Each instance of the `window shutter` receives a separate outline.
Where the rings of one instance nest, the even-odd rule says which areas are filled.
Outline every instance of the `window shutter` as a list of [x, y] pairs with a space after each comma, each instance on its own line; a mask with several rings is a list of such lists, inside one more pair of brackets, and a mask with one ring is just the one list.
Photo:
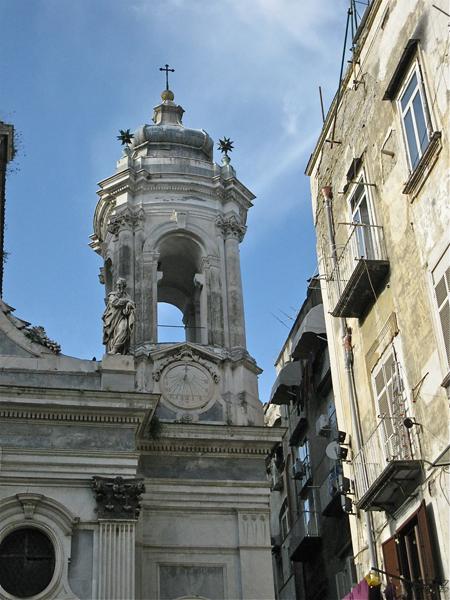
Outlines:
[[439, 320], [443, 337], [445, 352], [446, 354], [447, 364], [450, 368], [450, 269], [448, 266], [445, 272], [442, 271], [446, 261], [444, 257], [435, 269], [433, 273], [433, 279], [436, 299], [438, 310]]
[[417, 513], [418, 533], [418, 541], [423, 564], [424, 571], [425, 583], [430, 584], [436, 579], [436, 570], [433, 555], [433, 547], [426, 509], [425, 501], [423, 501]]
[[396, 596], [400, 597], [402, 587], [400, 581], [397, 577], [401, 576], [400, 565], [397, 553], [397, 544], [394, 536], [392, 537], [382, 544], [382, 548], [384, 563], [384, 569], [389, 575], [387, 576], [388, 582], [392, 583], [395, 587], [396, 592]]

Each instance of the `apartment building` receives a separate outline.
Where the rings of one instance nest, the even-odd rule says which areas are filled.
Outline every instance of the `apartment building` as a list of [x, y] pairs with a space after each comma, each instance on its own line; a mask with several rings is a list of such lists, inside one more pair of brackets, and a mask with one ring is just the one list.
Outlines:
[[352, 40], [352, 56], [305, 171], [310, 176], [313, 213], [333, 385], [338, 426], [349, 434], [350, 450], [343, 474], [352, 481], [354, 514], [350, 516], [353, 548], [359, 579], [371, 572], [379, 574], [390, 598], [426, 599], [449, 598], [449, 515], [450, 269], [448, 59], [448, 11], [442, 2], [372, 0]]

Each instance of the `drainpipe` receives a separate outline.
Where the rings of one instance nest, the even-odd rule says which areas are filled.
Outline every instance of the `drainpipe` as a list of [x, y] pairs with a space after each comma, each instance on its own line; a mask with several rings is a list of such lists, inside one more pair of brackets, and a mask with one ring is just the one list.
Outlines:
[[[344, 352], [344, 361], [348, 391], [348, 397], [350, 406], [352, 423], [352, 429], [354, 433], [355, 451], [357, 453], [362, 449], [363, 443], [361, 425], [357, 403], [353, 367], [352, 330], [347, 326], [346, 319], [343, 317], [339, 319]], [[332, 208], [332, 189], [329, 185], [321, 189], [324, 200], [324, 205], [327, 224], [329, 245], [330, 249], [333, 268], [336, 274], [338, 271], [338, 261], [335, 238]], [[367, 511], [363, 511], [365, 524], [367, 529], [368, 539], [368, 548], [370, 560], [370, 568], [378, 568], [376, 550], [374, 540], [374, 531], [372, 517]], [[362, 463], [366, 480], [367, 478], [366, 469], [366, 465], [363, 459]], [[340, 281], [337, 279], [338, 288], [340, 288]]]

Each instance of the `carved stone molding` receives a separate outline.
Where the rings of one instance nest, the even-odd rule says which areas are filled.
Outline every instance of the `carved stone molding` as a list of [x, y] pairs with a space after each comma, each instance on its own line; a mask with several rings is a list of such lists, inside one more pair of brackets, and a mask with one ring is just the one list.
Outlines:
[[37, 507], [42, 501], [44, 497], [42, 494], [22, 493], [23, 494], [18, 493], [20, 494], [16, 494], [16, 498], [20, 503], [22, 507], [25, 519], [28, 520], [33, 518], [35, 511]]
[[243, 239], [247, 228], [242, 223], [234, 214], [229, 217], [224, 217], [221, 215], [219, 215], [216, 220], [216, 226], [225, 239], [232, 238], [237, 239], [240, 243]]
[[145, 215], [143, 210], [133, 211], [127, 209], [111, 217], [108, 224], [107, 228], [108, 232], [116, 236], [117, 236], [120, 231], [124, 229], [128, 229], [132, 230], [137, 227], [140, 223], [144, 221]]
[[28, 407], [23, 409], [13, 408], [4, 408], [0, 409], [0, 418], [19, 420], [19, 419], [43, 421], [57, 421], [66, 422], [89, 423], [123, 424], [138, 425], [141, 421], [138, 416], [91, 413], [87, 413], [85, 409], [81, 409], [77, 412], [66, 412], [66, 410], [41, 410], [36, 407]]
[[121, 477], [111, 478], [93, 477], [92, 486], [97, 504], [97, 511], [99, 519], [120, 520], [133, 520], [138, 518], [141, 506], [140, 501], [141, 497], [145, 490], [143, 479], [125, 479]]
[[211, 366], [209, 362], [193, 352], [193, 350], [189, 348], [184, 348], [177, 352], [160, 361], [157, 366], [153, 374], [153, 378], [156, 382], [160, 380], [163, 370], [171, 363], [180, 361], [193, 362], [202, 365], [211, 375], [215, 383], [220, 382], [220, 377], [216, 370]]
[[[175, 439], [165, 440], [155, 439], [157, 440], [141, 440], [139, 444], [139, 450], [153, 453], [166, 455], [173, 452], [201, 454], [244, 456], [260, 456], [265, 457], [271, 451], [271, 445], [267, 444], [263, 447], [253, 447], [243, 442], [238, 442], [231, 444], [225, 444], [218, 442], [208, 443], [203, 440], [179, 440]], [[181, 423], [188, 424], [187, 420], [180, 419]]]

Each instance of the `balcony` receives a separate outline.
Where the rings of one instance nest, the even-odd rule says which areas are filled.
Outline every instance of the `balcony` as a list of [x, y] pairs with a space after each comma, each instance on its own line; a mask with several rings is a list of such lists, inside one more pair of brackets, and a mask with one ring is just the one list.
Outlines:
[[296, 393], [302, 377], [302, 366], [300, 362], [301, 361], [287, 362], [284, 367], [279, 372], [271, 391], [270, 402], [277, 405], [289, 405], [296, 397]]
[[361, 318], [376, 300], [377, 296], [384, 286], [389, 270], [389, 263], [386, 252], [383, 229], [381, 226], [353, 223], [351, 227], [351, 233], [338, 258], [338, 263], [336, 267], [328, 271], [328, 290], [331, 315], [335, 317], [342, 317]]
[[318, 304], [309, 310], [305, 316], [293, 338], [292, 343], [292, 357], [295, 359], [309, 359], [312, 354], [316, 354], [318, 350], [322, 349], [326, 343], [326, 331], [323, 304]]
[[408, 431], [402, 423], [394, 427], [391, 418], [384, 417], [380, 422], [360, 451], [355, 456], [353, 460], [356, 494], [356, 505], [358, 509], [378, 511], [382, 510], [391, 513], [399, 508], [412, 494], [420, 482], [422, 475], [422, 461], [414, 454]]
[[316, 511], [302, 513], [294, 524], [289, 533], [289, 556], [292, 561], [299, 562], [306, 562], [313, 559], [321, 544], [320, 526], [319, 519], [319, 513]]

